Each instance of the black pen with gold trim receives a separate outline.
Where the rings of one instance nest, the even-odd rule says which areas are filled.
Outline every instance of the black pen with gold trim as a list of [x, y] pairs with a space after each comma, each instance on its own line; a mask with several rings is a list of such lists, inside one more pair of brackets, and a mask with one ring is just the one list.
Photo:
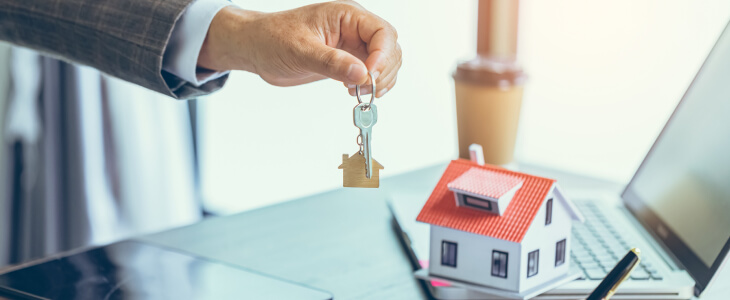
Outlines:
[[632, 248], [617, 264], [605, 277], [599, 284], [595, 290], [585, 299], [588, 300], [608, 300], [613, 295], [620, 284], [628, 278], [630, 274], [640, 261], [640, 250], [637, 248]]

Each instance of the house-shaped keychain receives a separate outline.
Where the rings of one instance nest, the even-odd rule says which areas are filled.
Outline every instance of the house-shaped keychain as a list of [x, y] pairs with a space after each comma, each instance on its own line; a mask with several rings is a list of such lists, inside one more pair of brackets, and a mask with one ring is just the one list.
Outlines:
[[384, 167], [374, 159], [372, 159], [372, 171], [371, 178], [366, 178], [365, 160], [364, 156], [358, 152], [349, 157], [346, 153], [342, 155], [342, 163], [337, 169], [343, 169], [343, 187], [379, 188], [379, 170], [384, 169]]
[[572, 221], [577, 220], [582, 222], [583, 218], [573, 203], [564, 197], [555, 180], [512, 171], [495, 166], [484, 165], [468, 160], [459, 159], [451, 162], [416, 219], [430, 225], [430, 261], [428, 270], [419, 270], [416, 274], [418, 278], [439, 280], [485, 293], [507, 298], [520, 299], [530, 298], [559, 285], [575, 279], [580, 274], [570, 274], [569, 269]]

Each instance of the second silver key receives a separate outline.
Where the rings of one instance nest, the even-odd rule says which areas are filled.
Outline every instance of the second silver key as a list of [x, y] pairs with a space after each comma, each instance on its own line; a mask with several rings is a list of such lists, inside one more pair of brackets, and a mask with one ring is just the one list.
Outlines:
[[372, 154], [371, 150], [372, 132], [372, 128], [377, 122], [377, 108], [374, 104], [362, 103], [354, 108], [354, 125], [359, 128], [363, 146], [363, 155], [365, 159], [366, 167], [366, 178], [370, 179], [372, 172]]

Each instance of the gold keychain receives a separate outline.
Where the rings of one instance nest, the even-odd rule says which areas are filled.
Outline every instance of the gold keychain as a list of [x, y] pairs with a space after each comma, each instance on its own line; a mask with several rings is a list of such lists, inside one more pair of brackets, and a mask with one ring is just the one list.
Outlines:
[[343, 187], [350, 187], [373, 188], [379, 188], [379, 170], [385, 168], [372, 158], [371, 142], [372, 138], [372, 128], [377, 122], [377, 108], [374, 104], [376, 89], [375, 82], [371, 72], [370, 75], [372, 86], [372, 92], [370, 102], [363, 102], [361, 98], [359, 85], [356, 86], [356, 95], [358, 102], [353, 111], [353, 115], [354, 125], [360, 129], [360, 133], [357, 138], [357, 143], [360, 149], [359, 151], [351, 156], [343, 153], [343, 162], [338, 168], [343, 170]]

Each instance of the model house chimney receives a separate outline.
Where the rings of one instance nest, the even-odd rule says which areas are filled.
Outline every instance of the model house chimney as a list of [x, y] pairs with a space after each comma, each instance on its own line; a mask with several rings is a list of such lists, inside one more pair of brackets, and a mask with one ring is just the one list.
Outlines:
[[471, 144], [469, 147], [470, 159], [471, 161], [476, 163], [480, 165], [484, 165], [485, 164], [483, 152], [483, 148], [481, 145], [477, 144]]

